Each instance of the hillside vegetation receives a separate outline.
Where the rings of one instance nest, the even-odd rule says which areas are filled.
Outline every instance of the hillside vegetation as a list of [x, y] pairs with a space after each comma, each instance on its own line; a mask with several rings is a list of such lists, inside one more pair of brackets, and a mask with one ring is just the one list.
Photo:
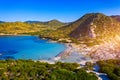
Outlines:
[[55, 20], [45, 21], [47, 22], [34, 21], [27, 21], [24, 23], [35, 24], [40, 25], [46, 27], [53, 28], [51, 29], [56, 29], [68, 24], [69, 23], [64, 23], [54, 19]]
[[105, 60], [101, 61], [98, 61], [98, 63], [100, 66], [100, 72], [106, 73], [111, 80], [120, 80], [120, 60], [109, 60], [103, 61]]
[[[120, 22], [119, 22], [116, 20], [110, 17], [100, 13], [89, 13], [91, 14], [87, 14], [82, 17], [76, 21], [60, 28], [59, 28], [56, 30], [52, 32], [47, 32], [49, 33], [41, 35], [39, 36], [51, 38], [57, 40], [61, 39], [61, 38], [73, 40], [71, 41], [76, 42], [74, 41], [78, 42], [84, 41], [88, 42], [88, 43], [93, 41], [93, 43], [97, 43], [110, 39], [108, 38], [112, 38], [117, 35], [120, 35]], [[83, 43], [85, 42], [81, 42]]]
[[58, 62], [55, 64], [51, 64], [40, 62], [36, 62], [29, 60], [7, 60], [3, 61], [0, 61], [0, 80], [98, 80], [95, 74], [91, 73], [87, 73], [84, 69], [78, 69], [76, 68], [80, 66], [79, 65], [75, 63], [64, 63]]
[[38, 22], [34, 21], [20, 22], [1, 22], [0, 25], [0, 34], [24, 34], [22, 33], [31, 34], [36, 33], [36, 34], [42, 31], [55, 30], [60, 27], [64, 25], [66, 25], [66, 23], [63, 23], [56, 20], [52, 20], [47, 22], [42, 22], [36, 21]]

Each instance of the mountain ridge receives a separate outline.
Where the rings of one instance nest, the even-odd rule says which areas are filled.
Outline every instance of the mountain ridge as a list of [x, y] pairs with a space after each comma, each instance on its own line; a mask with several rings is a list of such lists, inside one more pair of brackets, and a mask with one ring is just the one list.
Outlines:
[[25, 34], [23, 33], [28, 34], [26, 33], [31, 34], [37, 34], [37, 36], [39, 32], [43, 31], [54, 30], [58, 28], [67, 24], [68, 23], [63, 23], [56, 20], [52, 20], [52, 21], [43, 22], [37, 21], [33, 21], [19, 22], [20, 21], [14, 22], [1, 22], [0, 25], [0, 34]]
[[32, 20], [24, 21], [26, 23], [45, 23], [43, 24], [53, 22], [64, 23], [68, 23], [66, 22], [62, 22], [56, 19], [52, 19], [54, 20], [44, 21], [36, 21]]
[[56, 30], [45, 35], [39, 35], [45, 37], [46, 37], [50, 36], [48, 37], [54, 39], [66, 38], [75, 39], [79, 40], [83, 38], [89, 38], [94, 39], [92, 38], [96, 39], [94, 38], [103, 39], [108, 39], [108, 37], [111, 37], [117, 35], [115, 34], [119, 34], [120, 36], [120, 29], [119, 25], [120, 27], [120, 22], [112, 18], [101, 13], [90, 13], [86, 14], [79, 19], [74, 22], [73, 22], [69, 24], [59, 28]]
[[[50, 35], [49, 37], [56, 40], [60, 41], [63, 40], [63, 42], [68, 42], [70, 46], [70, 50], [69, 48], [59, 56], [58, 57], [62, 58], [62, 59], [67, 56], [71, 55], [72, 53], [77, 52], [79, 54], [81, 54], [89, 56], [95, 61], [100, 60], [118, 59], [120, 59], [120, 44], [119, 46], [120, 40], [120, 22], [113, 18], [100, 13], [89, 13], [91, 14], [86, 14], [82, 17], [74, 22], [70, 24], [57, 29], [57, 30], [51, 33], [48, 34]], [[71, 42], [67, 40], [72, 40]], [[72, 45], [72, 50], [71, 48]]]
[[111, 15], [113, 16], [109, 16], [116, 20], [120, 22], [120, 15]]
[[[113, 32], [118, 31], [119, 26], [116, 24], [119, 24], [120, 26], [119, 22], [118, 22], [110, 17], [100, 13], [95, 13], [91, 14], [87, 14], [84, 16], [83, 17], [83, 18], [87, 16], [90, 16], [83, 21], [83, 22], [78, 25], [77, 24], [78, 28], [75, 29], [77, 30], [72, 31], [70, 34], [70, 36], [75, 38], [84, 37], [94, 38], [98, 36], [108, 36], [108, 34], [112, 32], [114, 34]], [[80, 34], [76, 36], [76, 33]], [[115, 27], [118, 29], [113, 28]], [[112, 30], [113, 29], [115, 30]]]
[[0, 21], [0, 23], [6, 23], [4, 21]]

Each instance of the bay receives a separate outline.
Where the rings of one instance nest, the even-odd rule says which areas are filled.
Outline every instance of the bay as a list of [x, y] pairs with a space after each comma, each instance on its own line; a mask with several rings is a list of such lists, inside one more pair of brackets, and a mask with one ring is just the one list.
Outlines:
[[64, 44], [49, 42], [48, 40], [42, 39], [41, 39], [37, 36], [0, 36], [0, 59], [6, 59], [10, 58], [15, 59], [31, 59], [33, 60], [46, 59], [52, 58], [64, 50], [66, 49], [64, 48], [66, 48]]

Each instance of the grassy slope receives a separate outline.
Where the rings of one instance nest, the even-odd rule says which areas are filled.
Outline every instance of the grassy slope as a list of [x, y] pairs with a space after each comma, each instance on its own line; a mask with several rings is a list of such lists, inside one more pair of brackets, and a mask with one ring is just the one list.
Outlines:
[[52, 20], [52, 21], [41, 23], [37, 22], [39, 23], [36, 23], [32, 22], [34, 23], [22, 22], [10, 22], [0, 23], [0, 33], [9, 34], [20, 34], [24, 33], [35, 34], [39, 34], [37, 33], [43, 31], [48, 30], [46, 31], [50, 30], [54, 30], [66, 24], [64, 23], [62, 23], [58, 21]]
[[[39, 35], [43, 37], [47, 37], [57, 40], [63, 38], [70, 39], [74, 41], [74, 42], [78, 42], [78, 39], [83, 41], [85, 40], [91, 42], [91, 38], [92, 39], [94, 43], [94, 41], [102, 42], [98, 40], [101, 40], [105, 40], [115, 36], [116, 35], [120, 35], [120, 23], [114, 19], [103, 14], [99, 13], [90, 13], [92, 14], [87, 14], [82, 17], [76, 21], [72, 23], [70, 23], [70, 24], [57, 29], [58, 30], [52, 31], [54, 32], [49, 32], [45, 34]], [[84, 36], [81, 37], [78, 35], [82, 34], [86, 34], [88, 35], [87, 31], [89, 28], [92, 29], [94, 29], [94, 34], [96, 34], [96, 38], [92, 38], [87, 37], [87, 38]], [[71, 34], [74, 33], [74, 35]], [[82, 30], [83, 29], [85, 30]], [[76, 36], [78, 37], [75, 37]]]

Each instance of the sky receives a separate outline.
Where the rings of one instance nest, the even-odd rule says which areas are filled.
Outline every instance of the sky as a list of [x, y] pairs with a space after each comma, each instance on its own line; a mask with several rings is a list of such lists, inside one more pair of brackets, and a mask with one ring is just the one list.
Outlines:
[[82, 16], [87, 13], [102, 13], [108, 15], [120, 15], [120, 0], [0, 0], [0, 20], [3, 21], [13, 22], [16, 21], [26, 21], [30, 20], [35, 21], [48, 21], [54, 19], [61, 20], [59, 21], [65, 22], [69, 22], [74, 21], [78, 19]]

